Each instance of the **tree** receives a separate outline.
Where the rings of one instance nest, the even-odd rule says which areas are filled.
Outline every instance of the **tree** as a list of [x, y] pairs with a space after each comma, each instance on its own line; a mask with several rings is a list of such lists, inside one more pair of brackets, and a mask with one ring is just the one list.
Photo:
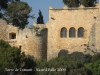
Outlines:
[[[0, 0], [0, 11], [3, 9], [7, 8], [7, 3], [11, 0]], [[0, 17], [1, 19], [3, 15], [1, 11], [0, 13]]]
[[97, 61], [86, 64], [85, 63], [85, 67], [92, 71], [93, 75], [100, 75], [100, 60]]
[[[35, 66], [35, 61], [34, 63], [33, 59], [27, 58], [24, 53], [21, 53], [21, 52], [18, 48], [14, 47], [12, 47], [6, 42], [2, 40], [0, 40], [0, 75], [4, 74], [2, 75], [6, 74], [5, 75], [12, 73], [11, 72], [6, 70], [9, 69], [13, 69], [14, 71], [12, 71], [14, 75], [24, 73], [22, 74], [26, 74], [33, 75], [35, 73], [33, 71], [29, 72], [26, 72], [22, 71], [22, 72], [18, 70], [21, 68], [27, 69], [31, 69], [34, 70]], [[15, 70], [17, 67], [18, 71], [15, 71]]]
[[49, 70], [45, 71], [37, 71], [37, 75], [92, 75], [91, 71], [85, 68], [84, 65], [80, 60], [72, 58], [73, 57], [65, 57], [64, 56], [60, 57], [54, 58], [47, 62], [42, 60], [43, 61], [38, 61], [37, 64], [37, 68], [41, 69], [39, 70], [44, 70], [42, 69], [46, 70], [46, 68]]
[[80, 2], [79, 0], [63, 0], [63, 3], [69, 7], [78, 7]]
[[[2, 9], [6, 9], [8, 5], [8, 2], [10, 2], [14, 1], [19, 2], [21, 0], [0, 0], [0, 12]], [[1, 19], [3, 15], [1, 11], [0, 13], [0, 17]]]
[[63, 0], [63, 3], [69, 7], [77, 7], [81, 4], [85, 6], [86, 7], [93, 7], [96, 1], [97, 0]]
[[16, 26], [20, 28], [25, 28], [25, 27], [28, 23], [28, 18], [32, 17], [33, 18], [35, 17], [28, 14], [30, 13], [32, 9], [26, 2], [20, 2], [22, 1], [18, 2], [13, 2], [10, 4], [9, 4], [4, 13], [5, 16], [4, 17], [7, 22], [8, 23], [9, 23]]
[[41, 11], [39, 9], [39, 17], [37, 19], [37, 24], [44, 24], [43, 16]]
[[87, 68], [92, 71], [93, 75], [100, 75], [100, 53], [97, 53], [93, 55], [90, 63], [86, 63], [85, 66]]
[[94, 62], [100, 60], [100, 53], [97, 53], [92, 56], [92, 60], [90, 61]]
[[86, 7], [93, 7], [96, 1], [97, 0], [81, 0], [81, 4], [85, 6]]

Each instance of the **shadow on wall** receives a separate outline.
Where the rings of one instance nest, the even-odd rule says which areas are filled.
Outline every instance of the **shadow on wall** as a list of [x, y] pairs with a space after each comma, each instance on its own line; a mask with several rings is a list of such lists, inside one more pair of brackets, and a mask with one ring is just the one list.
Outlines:
[[58, 53], [58, 57], [63, 56], [68, 56], [79, 59], [80, 60], [84, 63], [86, 63], [90, 62], [90, 61], [92, 57], [90, 54], [84, 54], [81, 52], [74, 52], [70, 54], [67, 53], [69, 53], [68, 50], [63, 49], [59, 51], [61, 52]]
[[63, 56], [68, 56], [68, 50], [65, 50], [64, 49], [60, 50], [60, 52], [58, 53], [58, 57]]
[[31, 58], [31, 59], [35, 60], [35, 57], [30, 55], [26, 55], [27, 58]]
[[47, 40], [48, 34], [48, 30], [49, 29], [46, 28], [42, 29], [41, 33], [42, 39], [42, 59], [47, 59]]

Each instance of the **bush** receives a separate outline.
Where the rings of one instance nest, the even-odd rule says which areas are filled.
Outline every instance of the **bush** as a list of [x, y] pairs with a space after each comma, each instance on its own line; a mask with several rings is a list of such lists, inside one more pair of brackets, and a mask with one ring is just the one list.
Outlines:
[[92, 62], [94, 62], [100, 60], [100, 53], [96, 53], [98, 54], [94, 54], [92, 57]]
[[43, 61], [38, 61], [37, 63], [37, 67], [40, 69], [46, 69], [46, 68], [49, 70], [45, 71], [39, 71], [38, 70], [37, 75], [74, 75], [72, 74], [77, 75], [92, 75], [90, 70], [86, 69], [81, 61], [77, 59], [70, 57], [65, 57], [64, 56], [60, 57], [54, 58], [47, 62], [42, 60]]
[[91, 63], [85, 64], [85, 67], [92, 71], [93, 75], [100, 75], [100, 60], [96, 61]]
[[24, 74], [34, 75], [35, 72], [26, 72], [22, 71], [24, 72], [19, 71], [15, 72], [16, 71], [9, 72], [11, 71], [6, 71], [5, 68], [10, 69], [16, 69], [17, 67], [17, 69], [21, 68], [28, 69], [33, 69], [33, 71], [35, 67], [35, 63], [34, 60], [26, 57], [24, 53], [21, 53], [20, 49], [19, 49], [16, 47], [12, 47], [6, 42], [2, 40], [0, 40], [0, 75], [3, 75], [1, 74], [6, 75], [7, 75], [11, 73], [13, 73], [13, 75], [19, 74], [23, 73]]

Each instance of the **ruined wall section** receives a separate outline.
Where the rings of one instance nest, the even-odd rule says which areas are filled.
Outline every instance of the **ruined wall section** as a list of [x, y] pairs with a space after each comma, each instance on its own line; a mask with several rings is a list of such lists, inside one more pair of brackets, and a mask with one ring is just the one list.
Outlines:
[[8, 39], [7, 32], [7, 24], [5, 20], [1, 19], [0, 20], [0, 39], [7, 40]]
[[0, 39], [2, 39], [6, 41], [12, 46], [17, 46], [17, 37], [15, 39], [13, 39], [9, 38], [10, 34], [9, 36], [10, 33], [15, 33], [16, 35], [17, 36], [17, 32], [18, 28], [14, 26], [10, 25], [7, 24], [5, 20], [1, 19], [0, 20]]
[[[42, 55], [42, 59], [47, 59], [47, 43], [48, 35], [47, 37], [48, 33], [48, 29], [45, 27], [48, 25], [44, 24], [38, 24], [34, 23], [34, 28], [37, 32], [36, 31], [37, 36], [41, 36], [42, 40], [41, 39], [42, 43], [42, 50], [41, 48]], [[38, 29], [38, 30], [37, 31], [37, 29]]]
[[18, 33], [17, 43], [18, 41], [17, 46], [20, 47], [21, 47], [21, 51], [24, 52], [25, 52], [25, 54], [35, 58], [41, 58], [42, 57], [41, 54], [42, 54], [41, 51], [42, 44], [41, 39], [41, 37], [37, 37], [33, 29], [25, 29], [23, 30], [19, 30]]
[[[6, 35], [7, 35], [7, 40], [11, 46], [16, 46], [17, 47], [17, 37], [19, 37], [17, 36], [17, 32], [18, 32], [18, 27], [15, 26], [12, 26], [12, 25], [7, 25], [7, 34]], [[14, 34], [14, 36], [13, 35]], [[14, 37], [14, 38], [13, 38]]]
[[[85, 50], [86, 46], [83, 45], [87, 45], [89, 41], [89, 37], [91, 32], [92, 25], [93, 25], [96, 19], [99, 12], [99, 8], [97, 7], [92, 7], [86, 8], [82, 6], [81, 6], [78, 8], [68, 8], [65, 6], [62, 8], [58, 9], [50, 7], [49, 10], [49, 21], [47, 26], [48, 30], [48, 49], [47, 53], [48, 57], [47, 56], [48, 60], [54, 57], [57, 57], [59, 52], [62, 50], [68, 50], [69, 53], [75, 52], [76, 51], [81, 52], [85, 52]], [[77, 37], [78, 29], [79, 27], [83, 27], [85, 31], [84, 32], [84, 38], [79, 38]], [[71, 27], [74, 27], [76, 30], [76, 37], [74, 38], [69, 38], [69, 31]], [[61, 28], [63, 28], [64, 26], [67, 30], [67, 37], [65, 38], [61, 38], [60, 36]]]
[[34, 27], [30, 29], [26, 28], [24, 29], [19, 29], [16, 27], [12, 25], [8, 25], [5, 20], [0, 19], [0, 39], [2, 39], [6, 41], [12, 46], [19, 47], [17, 48], [21, 49], [21, 52], [25, 52], [25, 54], [31, 57], [34, 57], [36, 59], [46, 59], [47, 57], [47, 39], [46, 41], [47, 37], [47, 29], [45, 29], [45, 25], [41, 24], [34, 24]]
[[39, 33], [37, 30], [38, 29], [34, 27], [33, 29], [28, 29], [28, 28], [21, 30], [19, 30], [17, 36], [18, 34], [17, 41], [17, 46], [20, 47], [21, 47], [21, 51], [24, 52], [25, 52], [26, 55], [33, 57], [36, 59], [42, 59], [43, 57], [43, 43], [45, 45], [43, 41], [42, 35], [43, 36], [40, 31]]

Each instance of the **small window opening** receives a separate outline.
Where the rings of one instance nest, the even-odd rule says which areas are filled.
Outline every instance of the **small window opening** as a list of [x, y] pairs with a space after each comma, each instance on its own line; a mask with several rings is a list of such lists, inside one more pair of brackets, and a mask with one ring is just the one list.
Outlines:
[[9, 33], [9, 39], [16, 39], [16, 33]]

